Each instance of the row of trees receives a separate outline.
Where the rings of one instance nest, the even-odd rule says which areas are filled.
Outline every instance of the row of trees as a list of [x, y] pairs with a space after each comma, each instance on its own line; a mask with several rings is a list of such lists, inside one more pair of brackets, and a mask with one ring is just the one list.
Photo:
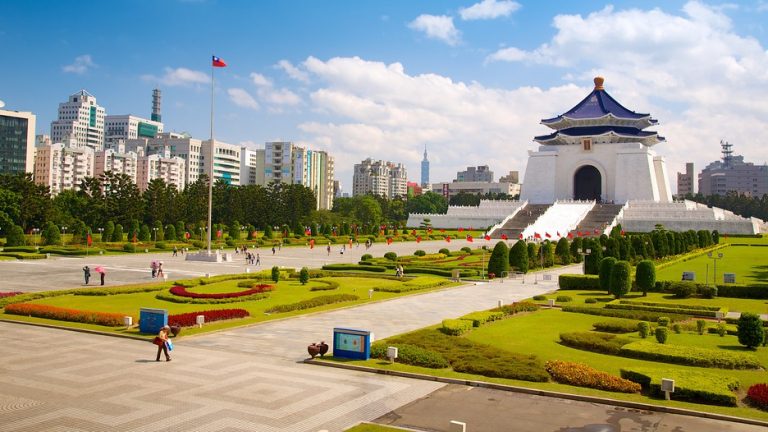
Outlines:
[[606, 257], [610, 257], [617, 261], [625, 261], [629, 263], [637, 263], [644, 260], [652, 260], [680, 254], [719, 243], [718, 231], [711, 232], [707, 230], [678, 232], [665, 230], [663, 226], [658, 225], [650, 234], [622, 234], [621, 225], [614, 228], [608, 236], [604, 234], [597, 238], [583, 238], [577, 237], [570, 241], [564, 237], [555, 242], [545, 241], [541, 243], [518, 241], [509, 249], [504, 241], [497, 243], [489, 259], [488, 272], [499, 275], [511, 269], [525, 273], [530, 269], [540, 267], [550, 267], [556, 264], [566, 265], [572, 263], [580, 263], [584, 258], [585, 274], [599, 274], [601, 261]]

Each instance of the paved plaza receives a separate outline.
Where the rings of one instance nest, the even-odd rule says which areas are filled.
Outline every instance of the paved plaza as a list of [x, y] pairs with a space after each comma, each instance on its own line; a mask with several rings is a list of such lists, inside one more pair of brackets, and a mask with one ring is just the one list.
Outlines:
[[[550, 272], [551, 280], [543, 281], [540, 275], [528, 275], [526, 279], [474, 284], [219, 332], [177, 339], [172, 362], [154, 362], [156, 347], [149, 342], [18, 324], [0, 323], [0, 431], [340, 431], [361, 421], [371, 421], [447, 432], [449, 419], [467, 421], [470, 431], [553, 431], [616, 432], [620, 430], [655, 431], [757, 431], [757, 427], [665, 414], [627, 410], [609, 406], [461, 386], [304, 364], [307, 343], [330, 339], [333, 326], [371, 329], [378, 339], [437, 323], [442, 319], [493, 307], [501, 300], [507, 303], [556, 289], [557, 273], [578, 271], [578, 265]], [[39, 287], [67, 288], [78, 285], [82, 263], [105, 265], [121, 284], [151, 280], [145, 266], [156, 254], [75, 259], [53, 259], [35, 264], [1, 262], [0, 267], [11, 289], [38, 290], [28, 279], [35, 277]], [[274, 256], [261, 256], [266, 266], [318, 266], [329, 257], [325, 251], [285, 248]], [[168, 273], [193, 276], [206, 273], [243, 272], [244, 265], [236, 264], [200, 264], [167, 258]], [[431, 252], [445, 246], [444, 242], [375, 246], [371, 252], [379, 256], [390, 249], [402, 255], [420, 248]], [[355, 262], [366, 249], [345, 254], [343, 261]], [[593, 429], [593, 425], [613, 425], [614, 429]], [[27, 274], [8, 274], [7, 268]], [[333, 261], [342, 261], [338, 249]]]

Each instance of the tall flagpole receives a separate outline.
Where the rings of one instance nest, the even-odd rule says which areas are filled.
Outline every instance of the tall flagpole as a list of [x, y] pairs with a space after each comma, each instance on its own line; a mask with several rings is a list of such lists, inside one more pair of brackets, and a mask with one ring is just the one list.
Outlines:
[[209, 176], [208, 207], [208, 232], [207, 245], [208, 255], [211, 255], [212, 223], [212, 195], [214, 176], [214, 115], [214, 74], [213, 57], [212, 55], [211, 66], [211, 97], [210, 130], [210, 155], [208, 163], [210, 165]]

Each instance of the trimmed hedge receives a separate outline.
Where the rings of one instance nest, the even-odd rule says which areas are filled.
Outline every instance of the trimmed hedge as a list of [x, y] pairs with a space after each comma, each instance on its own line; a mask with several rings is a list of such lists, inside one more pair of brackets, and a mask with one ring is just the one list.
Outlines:
[[697, 306], [689, 307], [686, 305], [681, 305], [658, 303], [657, 304], [646, 302], [646, 305], [641, 302], [619, 301], [615, 300], [605, 304], [605, 309], [615, 309], [635, 311], [645, 311], [654, 312], [662, 314], [673, 313], [682, 313], [689, 315], [700, 317], [716, 317], [717, 311], [722, 311], [724, 316], [728, 312], [728, 308], [722, 308], [715, 310], [709, 310], [710, 308], [702, 306]]
[[369, 265], [347, 264], [329, 264], [322, 267], [323, 270], [328, 270], [335, 271], [342, 270], [340, 271], [348, 270], [383, 273], [387, 270], [386, 267], [380, 266]]
[[467, 332], [473, 328], [473, 322], [469, 320], [459, 319], [445, 319], [442, 321], [442, 325], [440, 329], [445, 334], [453, 336], [459, 336]]
[[168, 288], [167, 284], [160, 284], [162, 285], [146, 286], [111, 287], [109, 288], [89, 288], [76, 290], [72, 294], [78, 296], [104, 296], [126, 294], [153, 292], [160, 291]]
[[434, 369], [440, 369], [449, 367], [450, 363], [440, 354], [414, 345], [404, 344], [388, 344], [381, 342], [375, 342], [371, 347], [371, 358], [388, 359], [387, 354], [387, 347], [393, 346], [398, 348], [398, 355], [396, 362], [414, 366], [423, 367]]
[[246, 297], [252, 295], [265, 293], [274, 290], [274, 286], [267, 284], [258, 284], [247, 290], [237, 292], [217, 293], [196, 293], [187, 291], [186, 287], [180, 286], [174, 286], [170, 288], [170, 293], [177, 296], [198, 299], [225, 299]]
[[531, 302], [523, 301], [521, 302], [517, 302], [492, 309], [490, 310], [496, 313], [496, 311], [504, 313], [505, 316], [510, 316], [518, 313], [525, 312], [534, 312], [539, 310], [539, 305]]
[[479, 327], [485, 323], [503, 319], [505, 315], [503, 312], [497, 311], [476, 311], [478, 312], [473, 312], [460, 317], [458, 318], [461, 320], [466, 320], [472, 322], [472, 327]]
[[124, 326], [123, 318], [123, 314], [92, 311], [85, 311], [46, 305], [23, 303], [5, 305], [5, 312], [9, 314], [29, 316], [54, 320], [92, 324], [114, 327]]
[[[452, 277], [452, 270], [446, 270], [434, 268], [407, 267], [406, 267], [404, 269], [406, 273], [410, 273], [427, 274], [445, 277]], [[460, 272], [460, 277], [469, 277], [476, 276], [480, 273], [475, 270], [462, 269]]]
[[725, 285], [717, 285], [717, 295], [721, 297], [756, 299], [768, 299], [768, 285], [756, 285], [729, 284]]
[[266, 310], [267, 313], [280, 313], [313, 308], [336, 303], [358, 300], [359, 296], [348, 294], [337, 294], [333, 295], [320, 296], [294, 303], [274, 306]]
[[338, 289], [340, 285], [338, 282], [326, 280], [318, 280], [316, 279], [312, 281], [322, 284], [321, 286], [314, 286], [310, 288], [310, 291], [325, 291]]
[[560, 337], [562, 344], [571, 347], [604, 354], [617, 355], [621, 352], [622, 347], [630, 342], [629, 339], [610, 334], [587, 332], [572, 332], [570, 333], [561, 333]]
[[654, 396], [663, 397], [661, 389], [661, 378], [675, 379], [675, 392], [671, 394], [672, 399], [707, 404], [729, 406], [737, 406], [737, 399], [733, 391], [738, 389], [740, 382], [734, 377], [726, 377], [702, 372], [671, 369], [657, 370], [638, 368], [620, 369], [621, 377], [636, 382], [646, 389]]
[[39, 249], [35, 246], [8, 246], [2, 248], [3, 253], [4, 252], [18, 252], [33, 253], [37, 253]]
[[594, 329], [597, 331], [612, 333], [631, 333], [638, 330], [638, 325], [642, 321], [625, 319], [616, 319], [613, 320], [597, 322], [593, 324]]
[[658, 318], [664, 316], [668, 317], [673, 321], [685, 321], [691, 318], [690, 316], [679, 314], [662, 313], [650, 311], [638, 310], [614, 309], [610, 309], [604, 308], [572, 305], [567, 305], [560, 308], [564, 312], [579, 313], [592, 315], [613, 317], [620, 318], [634, 319], [644, 321], [656, 322]]
[[718, 350], [689, 346], [660, 344], [644, 341], [638, 341], [624, 345], [621, 349], [620, 355], [633, 358], [702, 367], [710, 367], [726, 369], [757, 369], [762, 366], [754, 355], [722, 350]]
[[641, 385], [635, 382], [600, 371], [584, 364], [554, 360], [546, 362], [544, 367], [556, 382], [575, 386], [592, 388], [602, 390], [627, 393], [639, 393], [641, 390]]
[[194, 304], [222, 304], [260, 300], [270, 297], [269, 293], [258, 293], [246, 296], [221, 298], [200, 298], [184, 297], [170, 294], [158, 293], [155, 297], [156, 299], [175, 303]]
[[375, 287], [373, 291], [382, 292], [401, 293], [426, 289], [438, 287], [449, 284], [450, 282], [446, 280], [435, 280], [434, 278], [418, 277], [408, 282], [406, 282], [398, 286], [393, 286]]
[[558, 295], [556, 298], [556, 302], [561, 303], [573, 302], [573, 298], [571, 296], [565, 295]]
[[565, 274], [561, 274], [558, 280], [559, 290], [595, 290], [602, 291], [600, 284], [599, 275], [587, 275]]

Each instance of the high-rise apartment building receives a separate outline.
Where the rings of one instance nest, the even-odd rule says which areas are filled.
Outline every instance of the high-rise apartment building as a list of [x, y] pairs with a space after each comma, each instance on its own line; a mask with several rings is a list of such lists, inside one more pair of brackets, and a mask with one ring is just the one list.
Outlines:
[[157, 154], [145, 155], [139, 156], [137, 162], [137, 185], [139, 190], [143, 191], [147, 189], [150, 182], [155, 179], [161, 179], [168, 185], [174, 185], [178, 191], [182, 191], [186, 187], [185, 178], [185, 160], [179, 157], [172, 157], [168, 155], [156, 153]]
[[211, 173], [211, 166], [208, 164], [213, 164], [213, 177], [215, 181], [222, 180], [231, 185], [240, 186], [240, 164], [241, 158], [240, 154], [241, 148], [239, 145], [234, 145], [214, 140], [214, 152], [211, 156], [211, 144], [210, 140], [202, 141], [202, 149], [201, 153], [203, 165], [203, 173]]
[[79, 147], [86, 146], [94, 150], [100, 150], [104, 149], [105, 129], [105, 109], [97, 104], [96, 98], [85, 90], [81, 90], [69, 97], [68, 101], [59, 104], [58, 119], [51, 123], [51, 138], [54, 143], [69, 142], [70, 138], [74, 139], [74, 146]]
[[386, 162], [381, 160], [373, 161], [370, 157], [358, 164], [354, 164], [353, 183], [353, 196], [364, 195], [370, 193], [390, 198], [407, 195], [407, 173], [405, 167], [400, 163]]
[[293, 184], [300, 184], [309, 188], [314, 192], [317, 204], [316, 208], [321, 209], [330, 210], [333, 205], [334, 193], [333, 188], [334, 168], [334, 159], [324, 151], [316, 151], [299, 147], [294, 147], [295, 153], [293, 168]]
[[65, 143], [56, 143], [39, 147], [36, 152], [33, 177], [36, 184], [40, 184], [48, 186], [53, 196], [64, 190], [78, 189], [82, 181], [87, 177], [93, 177], [94, 157], [94, 152], [90, 147], [78, 145], [76, 140], [73, 138]]
[[725, 195], [730, 192], [749, 195], [755, 197], [761, 197], [768, 193], [768, 165], [756, 165], [744, 162], [743, 156], [733, 156], [732, 143], [721, 141], [722, 152], [723, 156], [721, 160], [710, 163], [698, 176], [699, 192], [704, 195]]
[[490, 171], [489, 166], [485, 165], [486, 166], [468, 167], [466, 171], [457, 172], [456, 182], [493, 182], [494, 173]]
[[111, 148], [121, 142], [124, 142], [130, 139], [146, 138], [150, 139], [155, 138], [158, 134], [163, 133], [163, 123], [158, 122], [131, 115], [110, 115], [105, 117], [105, 147]]
[[30, 112], [21, 112], [4, 110], [0, 109], [0, 173], [16, 173], [27, 172], [32, 173], [34, 169], [35, 136], [36, 116]]
[[240, 174], [241, 184], [246, 185], [265, 185], [265, 149], [250, 149], [244, 146], [241, 149], [241, 161], [240, 166], [241, 170]]
[[686, 168], [685, 173], [677, 173], [677, 196], [682, 197], [689, 194], [695, 194], [694, 187], [694, 163], [686, 163]]
[[137, 181], [137, 169], [138, 155], [134, 152], [125, 152], [125, 144], [119, 144], [114, 147], [94, 152], [94, 164], [93, 173], [94, 177], [98, 177], [106, 172], [110, 171], [115, 174], [126, 174], [135, 184]]

